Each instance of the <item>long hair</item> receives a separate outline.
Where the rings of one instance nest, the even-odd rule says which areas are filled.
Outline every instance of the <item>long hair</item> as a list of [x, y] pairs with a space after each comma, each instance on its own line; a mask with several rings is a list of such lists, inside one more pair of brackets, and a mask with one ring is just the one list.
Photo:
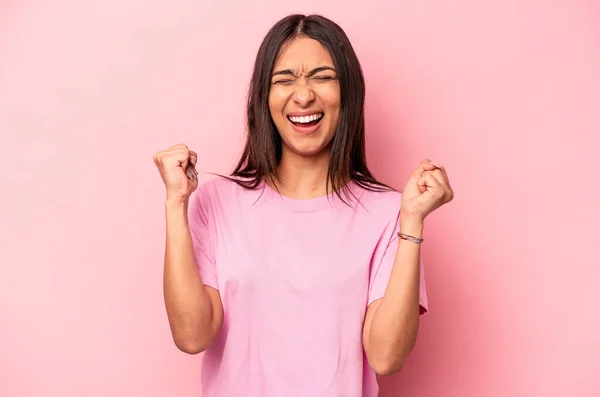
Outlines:
[[361, 66], [348, 38], [343, 30], [334, 22], [320, 15], [305, 16], [296, 14], [285, 17], [274, 25], [266, 35], [257, 53], [247, 99], [247, 138], [243, 152], [236, 167], [229, 178], [245, 188], [254, 189], [267, 177], [272, 181], [276, 174], [276, 168], [282, 156], [282, 141], [271, 116], [269, 108], [269, 93], [271, 79], [276, 60], [282, 48], [289, 43], [297, 36], [306, 36], [318, 41], [328, 50], [335, 66], [340, 87], [341, 98], [339, 123], [332, 141], [327, 177], [327, 193], [330, 187], [341, 198], [339, 193], [350, 179], [367, 190], [383, 191], [393, 189], [385, 184], [377, 181], [368, 168], [366, 161], [365, 127], [364, 118], [365, 84]]

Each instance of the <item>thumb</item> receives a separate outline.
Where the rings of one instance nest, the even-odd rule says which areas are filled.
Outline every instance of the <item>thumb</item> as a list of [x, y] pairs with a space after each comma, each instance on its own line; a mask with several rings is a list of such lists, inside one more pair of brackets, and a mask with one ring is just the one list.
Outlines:
[[417, 186], [421, 194], [427, 191], [427, 184], [425, 175], [420, 176], [417, 181]]
[[423, 159], [420, 163], [416, 170], [412, 173], [412, 178], [419, 180], [423, 176], [426, 171], [430, 171], [436, 168], [436, 166], [431, 163], [431, 160], [427, 159]]
[[193, 164], [191, 165], [196, 166], [197, 162], [197, 153], [194, 151], [190, 151], [189, 154], [189, 161]]

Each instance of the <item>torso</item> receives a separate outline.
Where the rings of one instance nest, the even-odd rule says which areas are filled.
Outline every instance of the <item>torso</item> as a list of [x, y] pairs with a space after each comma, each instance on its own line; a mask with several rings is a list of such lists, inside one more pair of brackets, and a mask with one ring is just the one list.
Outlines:
[[367, 305], [373, 299], [368, 289], [377, 283], [375, 271], [386, 256], [387, 247], [395, 232], [401, 197], [397, 192], [374, 193], [351, 184], [351, 189], [362, 203], [350, 198], [351, 208], [334, 196], [305, 200], [296, 200], [281, 196], [266, 185], [254, 191], [248, 191], [228, 180], [218, 178], [200, 187], [198, 195], [205, 207], [217, 283], [224, 309], [224, 323], [221, 331], [211, 347], [205, 352], [202, 378], [204, 397], [223, 396], [273, 396], [374, 397], [378, 394], [375, 377], [365, 360], [362, 342], [362, 327]]

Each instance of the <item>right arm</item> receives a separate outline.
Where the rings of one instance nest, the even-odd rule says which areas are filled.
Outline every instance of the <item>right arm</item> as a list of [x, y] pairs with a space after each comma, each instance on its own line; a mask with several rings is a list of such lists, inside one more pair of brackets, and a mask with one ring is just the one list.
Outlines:
[[221, 327], [223, 319], [223, 310], [219, 292], [215, 289], [204, 285], [200, 277], [194, 255], [187, 213], [188, 207], [188, 201], [176, 200], [172, 201], [166, 200], [166, 242], [163, 285], [165, 302], [171, 331], [175, 344], [180, 350], [190, 354], [200, 353], [210, 346]]
[[181, 351], [191, 354], [197, 354], [208, 348], [212, 343], [220, 329], [223, 321], [223, 308], [219, 293], [216, 289], [204, 285], [194, 255], [194, 250], [188, 217], [188, 207], [190, 195], [196, 188], [198, 183], [194, 166], [196, 162], [196, 153], [189, 151], [186, 145], [180, 144], [155, 154], [154, 161], [158, 168], [167, 190], [167, 197], [165, 205], [166, 217], [166, 241], [163, 286], [166, 309], [171, 331], [175, 344]]

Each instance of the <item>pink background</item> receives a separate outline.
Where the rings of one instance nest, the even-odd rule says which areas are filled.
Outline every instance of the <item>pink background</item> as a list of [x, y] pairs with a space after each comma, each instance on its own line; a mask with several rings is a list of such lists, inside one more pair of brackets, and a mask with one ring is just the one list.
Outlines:
[[456, 194], [455, 201], [428, 218], [423, 249], [430, 294], [430, 313], [424, 317], [417, 346], [403, 373], [383, 380], [383, 396], [455, 397], [557, 396], [600, 397], [600, 277], [599, 264], [600, 184], [598, 156], [600, 128], [600, 5], [591, 1], [305, 1], [301, 7], [278, 1], [245, 2], [130, 0], [81, 1], [77, 0], [6, 0], [0, 3], [0, 130], [1, 134], [0, 255], [0, 397], [199, 396], [199, 357], [178, 353], [171, 340], [161, 292], [164, 229], [164, 190], [151, 158], [154, 151], [183, 141], [199, 152], [201, 171], [229, 172], [243, 141], [243, 105], [253, 59], [262, 37], [276, 20], [291, 12], [319, 12], [334, 19], [347, 31], [363, 65], [368, 85], [367, 124], [370, 162], [376, 174], [399, 189], [421, 158], [428, 157], [447, 166]]

